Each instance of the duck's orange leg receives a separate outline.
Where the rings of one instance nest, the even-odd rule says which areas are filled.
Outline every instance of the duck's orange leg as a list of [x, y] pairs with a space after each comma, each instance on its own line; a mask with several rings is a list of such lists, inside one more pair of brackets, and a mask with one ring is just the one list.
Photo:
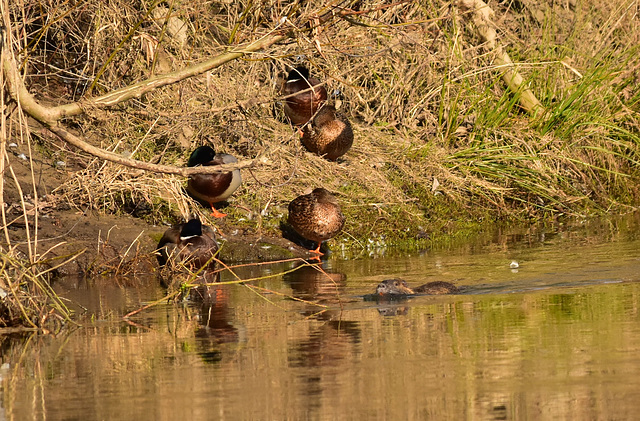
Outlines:
[[222, 213], [216, 209], [215, 208], [212, 202], [210, 205], [212, 210], [212, 214], [210, 215], [216, 218], [222, 218], [226, 216], [228, 215], [224, 213]]
[[320, 261], [320, 256], [322, 256], [325, 254], [321, 252], [320, 249], [322, 242], [320, 242], [319, 241], [318, 246], [315, 250], [310, 250], [310, 253], [313, 253], [317, 255], [315, 256], [314, 256], [310, 259]]

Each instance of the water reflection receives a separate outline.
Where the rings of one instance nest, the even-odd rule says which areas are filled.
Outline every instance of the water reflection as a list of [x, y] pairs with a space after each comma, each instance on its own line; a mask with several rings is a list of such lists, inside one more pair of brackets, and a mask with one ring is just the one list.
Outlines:
[[311, 315], [318, 313], [318, 317], [325, 319], [330, 319], [340, 314], [336, 308], [341, 308], [345, 301], [344, 290], [347, 278], [345, 274], [328, 269], [328, 264], [326, 263], [314, 264], [302, 263], [293, 271], [286, 273], [283, 277], [283, 281], [291, 287], [293, 296], [306, 302], [304, 314]]
[[229, 307], [231, 285], [207, 286], [206, 293], [206, 298], [199, 306], [198, 326], [195, 330], [195, 335], [198, 352], [205, 362], [219, 362], [222, 358], [222, 354], [219, 349], [221, 344], [238, 343], [240, 337], [239, 330], [234, 324]]
[[[361, 333], [360, 322], [351, 320], [344, 320], [343, 308], [346, 303], [344, 292], [347, 276], [342, 273], [329, 270], [326, 261], [324, 264], [302, 265], [295, 270], [284, 275], [284, 282], [292, 288], [293, 296], [305, 301], [305, 308], [300, 312], [316, 322], [309, 324], [310, 330], [304, 337], [290, 342], [288, 346], [288, 364], [295, 369], [301, 381], [301, 393], [310, 397], [323, 396], [335, 377], [336, 372], [343, 363], [350, 361], [360, 352]], [[306, 401], [307, 409], [312, 414], [322, 406], [317, 399], [311, 398]], [[326, 306], [324, 310], [317, 305]]]
[[[526, 234], [474, 247], [474, 253], [430, 251], [417, 256], [358, 261], [326, 261], [319, 265], [305, 265], [282, 277], [264, 277], [254, 282], [264, 294], [239, 285], [214, 285], [203, 294], [203, 302], [186, 305], [168, 302], [130, 317], [135, 326], [124, 323], [119, 316], [165, 295], [158, 282], [127, 286], [114, 280], [98, 279], [57, 284], [58, 291], [94, 317], [81, 320], [84, 326], [57, 336], [0, 337], [2, 403], [7, 419], [362, 419], [635, 419], [640, 409], [640, 289], [640, 243], [636, 234], [626, 237], [596, 230], [589, 231], [586, 239], [575, 239], [578, 232], [560, 228], [549, 235]], [[399, 276], [416, 285], [435, 280], [458, 280], [470, 289], [459, 295], [412, 297], [409, 301], [365, 302], [362, 295], [372, 293], [379, 280]], [[253, 277], [290, 270], [289, 262], [281, 267], [247, 267]], [[515, 258], [521, 263], [518, 273], [511, 272], [510, 263]]]
[[[382, 300], [377, 302], [380, 304], [377, 308], [378, 313], [383, 316], [387, 317], [398, 316], [403, 316], [408, 314], [409, 310], [409, 306], [405, 305], [401, 305], [397, 300]], [[403, 299], [399, 301], [405, 301], [408, 299]]]
[[[187, 271], [173, 271], [166, 268], [159, 271], [157, 276], [159, 283], [168, 293], [179, 292], [177, 300], [188, 300], [196, 302], [203, 302], [215, 300], [216, 289], [211, 287], [211, 285], [220, 281], [221, 273], [213, 270], [203, 270], [202, 272], [190, 273]], [[184, 289], [185, 284], [192, 287]]]
[[315, 367], [325, 365], [333, 365], [336, 361], [344, 359], [346, 354], [353, 354], [355, 345], [360, 342], [360, 330], [358, 321], [343, 320], [343, 308], [348, 300], [343, 296], [347, 278], [345, 274], [329, 270], [326, 263], [309, 265], [304, 263], [295, 270], [284, 275], [283, 280], [292, 288], [293, 296], [304, 301], [305, 305], [301, 312], [309, 319], [314, 319], [323, 323], [314, 324], [307, 337], [292, 344], [289, 360], [292, 366]]

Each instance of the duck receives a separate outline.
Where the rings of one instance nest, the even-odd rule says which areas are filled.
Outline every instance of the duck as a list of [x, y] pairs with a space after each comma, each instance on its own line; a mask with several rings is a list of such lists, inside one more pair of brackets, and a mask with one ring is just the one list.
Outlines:
[[[221, 202], [230, 197], [241, 184], [242, 180], [240, 170], [237, 169], [229, 172], [222, 172], [214, 174], [196, 174], [189, 177], [187, 184], [187, 190], [194, 198], [207, 202], [211, 207], [213, 216], [219, 219], [228, 215], [219, 211], [214, 207], [215, 203]], [[223, 153], [215, 153], [214, 149], [206, 145], [195, 149], [191, 154], [187, 164], [188, 167], [194, 167], [199, 165], [208, 166], [212, 166], [224, 164], [233, 164], [238, 162], [236, 158], [231, 155]]]
[[310, 76], [309, 68], [302, 66], [298, 66], [290, 71], [283, 86], [283, 96], [290, 96], [285, 99], [284, 108], [285, 114], [294, 126], [302, 126], [307, 123], [320, 107], [327, 99], [327, 92], [324, 86], [318, 86], [321, 82], [316, 78]]
[[290, 202], [288, 206], [288, 222], [298, 234], [307, 239], [318, 243], [317, 248], [313, 252], [318, 260], [321, 255], [320, 249], [322, 242], [336, 236], [342, 229], [345, 223], [345, 217], [342, 212], [338, 202], [334, 195], [323, 188], [316, 188], [311, 193], [299, 196]]
[[334, 161], [345, 153], [352, 147], [354, 136], [350, 122], [343, 115], [338, 114], [334, 106], [330, 105], [324, 105], [316, 114], [313, 118], [312, 123], [305, 126], [303, 130], [301, 141], [304, 146], [311, 152], [324, 157], [328, 160]]
[[198, 270], [206, 266], [212, 270], [215, 266], [215, 260], [211, 260], [218, 250], [218, 246], [214, 232], [210, 227], [202, 224], [200, 220], [194, 218], [185, 223], [175, 225], [165, 231], [157, 246], [158, 256], [158, 261], [161, 266], [165, 266], [171, 262], [180, 262], [195, 270]]
[[384, 280], [376, 287], [376, 294], [379, 296], [404, 296], [420, 294], [434, 295], [455, 294], [460, 292], [460, 289], [451, 283], [442, 281], [438, 281], [430, 282], [413, 289], [409, 287], [406, 281], [398, 278]]

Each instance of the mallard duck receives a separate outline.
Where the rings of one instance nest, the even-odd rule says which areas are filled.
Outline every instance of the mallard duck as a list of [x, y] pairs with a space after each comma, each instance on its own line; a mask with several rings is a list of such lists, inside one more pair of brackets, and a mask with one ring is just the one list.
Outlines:
[[439, 281], [430, 282], [413, 289], [409, 287], [405, 280], [399, 279], [391, 279], [380, 282], [376, 289], [376, 294], [381, 296], [390, 295], [405, 295], [426, 294], [431, 295], [454, 294], [460, 292], [459, 288], [449, 282]]
[[284, 110], [285, 114], [294, 126], [301, 126], [308, 122], [318, 109], [327, 99], [327, 90], [322, 86], [316, 86], [320, 84], [319, 80], [310, 76], [309, 69], [303, 66], [299, 66], [291, 70], [283, 86], [283, 96], [293, 95], [285, 99]]
[[313, 252], [319, 256], [323, 254], [319, 251], [322, 242], [333, 237], [339, 233], [343, 227], [345, 222], [345, 217], [342, 213], [336, 198], [329, 192], [323, 188], [316, 188], [310, 194], [302, 195], [291, 201], [288, 207], [288, 222], [295, 230], [299, 234], [305, 238], [318, 243], [318, 247]]
[[[190, 176], [187, 185], [188, 192], [194, 197], [210, 204], [212, 211], [212, 216], [220, 218], [227, 215], [215, 209], [214, 204], [226, 200], [240, 185], [242, 181], [241, 177], [240, 170], [235, 170], [230, 172], [224, 172], [213, 174], [198, 174]], [[187, 166], [192, 167], [200, 165], [209, 166], [237, 163], [237, 159], [229, 154], [220, 153], [216, 154], [210, 146], [201, 146], [194, 150], [190, 156]]]
[[354, 137], [352, 128], [350, 122], [342, 115], [337, 113], [335, 108], [331, 105], [324, 105], [318, 112], [313, 119], [312, 124], [305, 126], [301, 140], [304, 146], [311, 152], [323, 156], [330, 161], [334, 161], [339, 157], [345, 154], [352, 146]]
[[212, 258], [218, 250], [218, 246], [213, 230], [208, 226], [202, 225], [201, 221], [197, 219], [191, 219], [188, 222], [176, 225], [166, 230], [157, 246], [159, 264], [163, 266], [172, 261], [177, 262], [181, 262], [193, 269], [199, 269], [206, 265], [213, 269], [215, 262]]

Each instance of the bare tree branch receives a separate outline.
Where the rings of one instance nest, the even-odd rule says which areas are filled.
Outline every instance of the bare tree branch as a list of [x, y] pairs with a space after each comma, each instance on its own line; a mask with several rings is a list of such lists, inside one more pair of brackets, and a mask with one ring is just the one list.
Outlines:
[[529, 88], [525, 87], [523, 78], [518, 70], [518, 66], [512, 62], [511, 58], [497, 41], [497, 33], [493, 22], [494, 12], [483, 0], [459, 0], [459, 6], [464, 10], [469, 10], [471, 18], [479, 35], [486, 43], [487, 49], [496, 51], [496, 64], [501, 67], [506, 65], [507, 67], [502, 76], [503, 79], [510, 89], [520, 95], [519, 99], [521, 106], [529, 112], [534, 113], [545, 111], [544, 107]]
[[225, 164], [213, 166], [181, 167], [172, 166], [168, 165], [154, 164], [132, 159], [94, 146], [82, 140], [68, 131], [59, 124], [54, 122], [52, 123], [42, 123], [50, 130], [66, 142], [96, 157], [129, 167], [158, 173], [173, 174], [187, 176], [197, 174], [210, 174], [220, 172], [231, 171], [236, 169], [249, 168], [254, 167], [257, 162], [265, 162], [259, 159], [241, 161], [235, 164]]
[[[186, 168], [165, 165], [153, 164], [129, 158], [94, 146], [84, 141], [67, 130], [58, 122], [62, 118], [83, 113], [82, 104], [78, 103], [67, 104], [56, 107], [46, 107], [38, 103], [34, 97], [30, 94], [21, 78], [14, 59], [9, 48], [9, 34], [5, 33], [0, 46], [4, 51], [2, 62], [2, 69], [7, 81], [7, 85], [10, 95], [26, 113], [38, 121], [66, 142], [96, 157], [133, 168], [162, 173], [175, 174], [186, 176], [194, 174], [208, 174], [255, 166], [256, 160], [241, 161], [236, 164], [228, 164], [216, 166], [203, 166]], [[264, 37], [244, 47], [240, 47], [206, 61], [169, 74], [156, 76], [130, 86], [109, 93], [101, 97], [88, 101], [88, 105], [94, 107], [104, 107], [114, 105], [142, 95], [154, 89], [181, 81], [208, 71], [230, 61], [272, 45], [288, 37], [284, 35], [278, 34]], [[4, 16], [6, 23], [8, 17]]]
[[[94, 99], [88, 101], [90, 106], [101, 108], [115, 105], [133, 98], [137, 98], [150, 91], [168, 85], [199, 75], [245, 55], [261, 50], [287, 38], [285, 35], [273, 35], [259, 39], [244, 47], [238, 47], [229, 52], [217, 56], [205, 61], [171, 73], [155, 76], [127, 87], [116, 90]], [[69, 116], [76, 115], [83, 113], [83, 103], [71, 103], [48, 109], [49, 115], [51, 119], [56, 120]]]

